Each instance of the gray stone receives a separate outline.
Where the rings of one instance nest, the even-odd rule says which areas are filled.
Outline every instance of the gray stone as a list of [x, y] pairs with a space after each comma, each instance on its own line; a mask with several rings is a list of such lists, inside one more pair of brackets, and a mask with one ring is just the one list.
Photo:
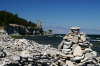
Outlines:
[[71, 49], [62, 49], [62, 51], [66, 51], [67, 52], [71, 51]]
[[70, 58], [71, 61], [75, 61], [84, 59], [84, 55], [80, 56], [77, 56], [73, 58]]
[[66, 66], [74, 66], [73, 62], [69, 61], [66, 61]]
[[79, 45], [84, 46], [90, 46], [88, 44], [82, 43], [78, 43]]
[[78, 36], [76, 35], [72, 38], [72, 42], [76, 44], [78, 43]]
[[21, 60], [20, 59], [20, 57], [18, 56], [12, 56], [11, 58], [15, 61]]
[[80, 46], [77, 44], [73, 44], [72, 46], [73, 52], [77, 46]]
[[70, 47], [72, 44], [72, 42], [65, 41], [63, 47], [63, 49], [71, 48]]
[[92, 57], [97, 57], [98, 55], [99, 54], [95, 51], [93, 51], [90, 53], [94, 56]]
[[71, 45], [72, 43], [73, 42], [64, 41], [64, 44]]
[[83, 54], [83, 53], [80, 46], [77, 46], [74, 50], [73, 55], [76, 56], [82, 56]]
[[81, 41], [82, 39], [85, 43], [86, 40], [86, 36], [84, 35], [83, 35], [81, 37]]
[[86, 53], [85, 56], [86, 57], [90, 60], [93, 60], [93, 55], [90, 53]]
[[67, 49], [70, 48], [70, 45], [66, 45], [68, 44], [64, 45], [63, 44], [63, 49]]
[[92, 50], [93, 49], [87, 48], [85, 48], [85, 52], [91, 52]]
[[26, 51], [22, 51], [20, 55], [22, 57], [32, 57], [29, 53], [29, 52], [25, 50]]

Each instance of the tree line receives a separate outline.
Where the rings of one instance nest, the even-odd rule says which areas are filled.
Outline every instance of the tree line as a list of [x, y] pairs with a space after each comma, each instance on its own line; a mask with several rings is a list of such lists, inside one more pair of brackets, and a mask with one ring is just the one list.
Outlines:
[[5, 11], [0, 11], [0, 26], [6, 27], [10, 24], [16, 24], [25, 26], [27, 29], [27, 25], [29, 27], [36, 27], [36, 24], [30, 21], [24, 20], [26, 19], [20, 18], [19, 19], [18, 14], [13, 14], [9, 12], [8, 13], [5, 9]]

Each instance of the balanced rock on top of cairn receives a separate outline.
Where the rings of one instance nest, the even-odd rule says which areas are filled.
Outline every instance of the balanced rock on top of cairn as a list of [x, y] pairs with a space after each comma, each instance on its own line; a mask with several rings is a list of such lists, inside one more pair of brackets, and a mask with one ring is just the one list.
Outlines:
[[[70, 30], [69, 34], [65, 34], [67, 35], [64, 37], [63, 36], [63, 41], [58, 45], [58, 49], [61, 53], [58, 54], [60, 55], [66, 59], [66, 63], [65, 66], [68, 66], [66, 65], [71, 66], [68, 64], [69, 62], [74, 66], [83, 66], [81, 65], [85, 66], [89, 65], [90, 66], [99, 66], [99, 60], [97, 59], [100, 59], [100, 57], [98, 57], [98, 53], [95, 51], [94, 51], [91, 49], [92, 45], [91, 43], [87, 41], [87, 37], [84, 33], [80, 33], [80, 27], [72, 27]], [[66, 56], [68, 57], [65, 57]]]

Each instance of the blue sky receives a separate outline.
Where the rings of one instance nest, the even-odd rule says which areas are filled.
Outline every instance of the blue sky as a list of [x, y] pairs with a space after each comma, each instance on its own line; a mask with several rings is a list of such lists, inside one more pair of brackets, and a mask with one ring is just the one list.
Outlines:
[[67, 34], [69, 31], [70, 27], [81, 27], [81, 31], [87, 34], [100, 34], [100, 25], [99, 27], [100, 23], [100, 0], [0, 0], [0, 11], [3, 10], [5, 10], [14, 14], [16, 14], [17, 13], [19, 17], [26, 19], [27, 21], [31, 21], [35, 23], [36, 23], [37, 20], [40, 20], [42, 24], [43, 30], [53, 29], [51, 30], [53, 30], [53, 34], [57, 33], [58, 34]]

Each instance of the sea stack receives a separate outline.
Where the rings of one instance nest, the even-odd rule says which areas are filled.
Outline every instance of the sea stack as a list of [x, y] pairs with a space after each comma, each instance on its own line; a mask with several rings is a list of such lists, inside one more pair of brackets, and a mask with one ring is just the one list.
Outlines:
[[65, 35], [67, 36], [63, 37], [63, 41], [58, 45], [58, 50], [61, 52], [61, 56], [65, 58], [63, 59], [66, 59], [66, 63], [65, 66], [68, 66], [66, 65], [71, 66], [100, 66], [99, 63], [100, 61], [99, 60], [100, 58], [97, 52], [92, 50], [93, 43], [92, 45], [91, 43], [87, 41], [87, 37], [84, 33], [80, 33], [80, 27], [73, 27], [69, 30], [71, 31], [67, 34]]

